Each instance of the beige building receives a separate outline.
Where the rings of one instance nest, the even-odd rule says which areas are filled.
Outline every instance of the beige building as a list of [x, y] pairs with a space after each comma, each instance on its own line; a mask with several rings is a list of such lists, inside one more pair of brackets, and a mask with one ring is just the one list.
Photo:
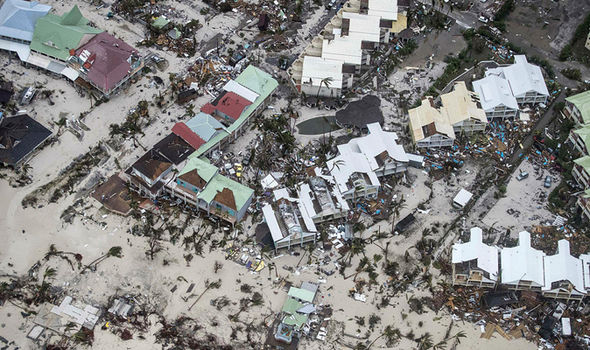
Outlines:
[[452, 146], [457, 134], [470, 134], [477, 132], [484, 131], [488, 123], [485, 111], [482, 109], [476, 94], [467, 90], [465, 83], [461, 82], [456, 82], [451, 92], [441, 95], [441, 106], [437, 108], [432, 97], [428, 97], [424, 99], [419, 107], [409, 110], [410, 128], [414, 142], [417, 147], [439, 147]]

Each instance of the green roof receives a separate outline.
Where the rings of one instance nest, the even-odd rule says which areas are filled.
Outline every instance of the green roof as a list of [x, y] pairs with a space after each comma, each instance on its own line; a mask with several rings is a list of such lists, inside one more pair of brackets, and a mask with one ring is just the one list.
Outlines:
[[227, 129], [230, 133], [239, 128], [248, 118], [278, 86], [278, 82], [269, 74], [250, 64], [234, 81], [258, 94], [259, 96], [252, 104], [245, 108], [240, 117]]
[[190, 158], [184, 168], [179, 172], [178, 176], [182, 176], [182, 175], [192, 171], [196, 170], [198, 175], [205, 181], [208, 182], [214, 177], [218, 169], [214, 166], [207, 162], [198, 158]]
[[91, 27], [87, 25], [89, 21], [83, 17], [76, 4], [69, 12], [60, 16], [48, 14], [38, 19], [35, 28], [30, 48], [33, 50], [65, 61], [70, 57], [69, 50], [78, 48], [86, 35], [94, 36], [99, 33], [103, 32], [103, 30]]
[[305, 289], [293, 287], [292, 286], [289, 290], [288, 294], [289, 296], [309, 303], [313, 302], [314, 296], [315, 298], [315, 293], [311, 291]]
[[208, 183], [204, 190], [198, 194], [198, 198], [204, 200], [206, 203], [210, 204], [217, 194], [227, 188], [232, 191], [235, 200], [236, 208], [238, 211], [245, 205], [249, 198], [253, 195], [254, 191], [248, 187], [241, 184], [227, 177], [217, 174]]
[[573, 104], [577, 107], [581, 114], [583, 120], [585, 124], [590, 122], [590, 90], [582, 93], [567, 97], [565, 100]]
[[161, 17], [157, 17], [152, 23], [152, 25], [154, 28], [161, 29], [163, 28], [171, 22], [164, 17], [160, 16]]
[[590, 173], [590, 156], [584, 156], [573, 161], [576, 163], [576, 164], [582, 167], [583, 167], [586, 172]]
[[291, 315], [297, 313], [295, 312], [304, 306], [304, 305], [296, 300], [290, 297], [289, 296], [283, 306], [282, 311]]
[[584, 192], [583, 197], [586, 198], [590, 198], [590, 187], [588, 190], [587, 188]]
[[590, 150], [590, 125], [586, 125], [576, 130], [574, 130], [574, 133], [578, 135], [582, 140], [587, 149]]
[[259, 95], [253, 103], [245, 108], [239, 118], [226, 129], [228, 133], [222, 132], [217, 135], [208, 141], [192, 154], [189, 157], [199, 157], [208, 151], [240, 127], [274, 90], [278, 87], [278, 82], [269, 74], [250, 64], [235, 80], [239, 84], [251, 90]]

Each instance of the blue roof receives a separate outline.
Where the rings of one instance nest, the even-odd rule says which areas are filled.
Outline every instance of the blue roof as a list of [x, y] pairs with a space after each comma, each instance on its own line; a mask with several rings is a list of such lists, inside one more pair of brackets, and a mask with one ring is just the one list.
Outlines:
[[0, 10], [0, 33], [4, 36], [27, 41], [31, 41], [36, 23], [39, 18], [44, 16], [51, 10], [51, 6], [35, 2], [31, 2], [20, 0], [6, 0]]
[[210, 115], [202, 112], [200, 112], [194, 117], [185, 123], [192, 131], [200, 137], [206, 142], [207, 142], [218, 133], [226, 130], [225, 126], [216, 119]]

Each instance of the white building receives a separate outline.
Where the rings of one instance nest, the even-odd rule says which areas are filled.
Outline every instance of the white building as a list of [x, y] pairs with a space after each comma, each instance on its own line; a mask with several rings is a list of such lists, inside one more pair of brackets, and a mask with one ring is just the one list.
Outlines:
[[570, 300], [581, 300], [586, 294], [584, 282], [584, 274], [582, 260], [570, 255], [570, 248], [568, 240], [560, 240], [558, 243], [558, 249], [557, 254], [544, 257], [544, 276], [545, 282], [542, 290], [543, 296], [552, 298]]
[[309, 184], [304, 183], [299, 186], [298, 195], [301, 204], [307, 215], [312, 219], [314, 223], [319, 223], [344, 217], [346, 217], [350, 208], [347, 202], [343, 197], [336, 186], [333, 186], [334, 181], [332, 176], [323, 176], [310, 177]]
[[518, 104], [516, 99], [512, 94], [508, 81], [496, 75], [489, 75], [479, 80], [473, 81], [473, 88], [479, 97], [479, 101], [489, 120], [496, 119], [496, 118], [501, 119], [516, 118], [518, 111]]
[[[349, 0], [326, 25], [320, 34], [312, 40], [289, 69], [289, 73], [296, 89], [309, 95], [317, 95], [319, 90], [319, 96], [338, 96], [336, 89], [346, 90], [353, 84], [354, 76], [360, 74], [362, 66], [368, 66], [371, 62], [370, 52], [381, 43], [388, 43], [391, 37], [407, 27], [407, 18], [404, 13], [398, 14], [397, 0]], [[332, 77], [334, 82], [342, 82], [340, 88], [335, 87], [338, 83], [333, 84], [334, 88], [328, 89], [320, 86], [320, 81], [328, 76]], [[341, 63], [340, 68], [332, 63], [319, 61], [319, 58], [329, 61], [337, 61]]]
[[404, 172], [407, 168], [409, 159], [403, 147], [396, 142], [398, 138], [394, 132], [384, 132], [378, 122], [367, 125], [369, 135], [353, 139], [346, 144], [338, 145], [339, 155], [327, 162], [328, 169], [333, 177], [339, 191], [345, 199], [352, 199], [377, 196], [380, 185], [378, 177]]
[[299, 199], [290, 197], [286, 188], [274, 191], [275, 202], [274, 205], [269, 204], [265, 204], [262, 208], [264, 219], [268, 226], [273, 240], [275, 249], [290, 248], [295, 245], [302, 245], [306, 243], [315, 243], [318, 232], [312, 218], [307, 212], [304, 206]]
[[582, 262], [583, 272], [583, 276], [584, 286], [586, 293], [590, 293], [590, 254], [583, 254], [579, 257]]
[[519, 245], [511, 248], [503, 248], [501, 252], [501, 283], [510, 289], [519, 290], [527, 289], [541, 291], [541, 288], [545, 285], [543, 263], [545, 257], [545, 253], [531, 247], [531, 242], [530, 233], [526, 231], [519, 232]]
[[321, 57], [305, 56], [303, 63], [303, 70], [301, 84], [301, 92], [302, 92], [309, 96], [340, 97], [344, 78], [342, 70], [343, 63], [342, 61], [320, 58]]
[[475, 227], [470, 230], [470, 241], [465, 243], [457, 244], [452, 245], [452, 252], [453, 285], [477, 286], [482, 287], [494, 287], [498, 279], [499, 266], [498, 259], [498, 248], [484, 244], [482, 240], [482, 229]]
[[515, 63], [507, 66], [486, 70], [486, 76], [495, 75], [508, 81], [512, 94], [516, 99], [519, 104], [531, 104], [546, 103], [549, 93], [542, 74], [541, 68], [528, 62], [525, 55], [515, 55]]

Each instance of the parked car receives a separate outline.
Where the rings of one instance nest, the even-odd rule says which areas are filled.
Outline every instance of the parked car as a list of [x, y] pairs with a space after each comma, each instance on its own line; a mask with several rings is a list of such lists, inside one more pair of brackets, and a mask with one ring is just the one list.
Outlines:
[[544, 187], [549, 188], [551, 187], [552, 183], [552, 177], [548, 175], [549, 176], [546, 176], [544, 183]]
[[529, 176], [528, 172], [520, 172], [517, 177], [516, 179], [519, 181], [523, 180]]
[[479, 16], [478, 20], [483, 23], [488, 23], [489, 20], [485, 17], [483, 16]]

